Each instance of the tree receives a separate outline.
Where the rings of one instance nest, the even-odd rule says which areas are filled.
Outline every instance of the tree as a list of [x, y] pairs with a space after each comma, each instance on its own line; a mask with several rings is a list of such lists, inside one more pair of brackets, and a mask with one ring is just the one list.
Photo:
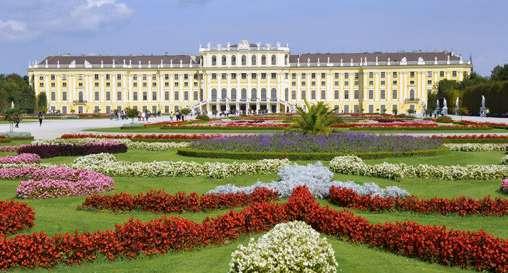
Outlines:
[[3, 112], [10, 108], [11, 102], [14, 101], [15, 105], [21, 111], [29, 113], [33, 113], [35, 104], [35, 97], [33, 89], [29, 84], [28, 77], [22, 77], [15, 74], [9, 75], [0, 75], [0, 112]]
[[38, 112], [42, 112], [45, 113], [47, 112], [47, 97], [45, 92], [42, 92], [38, 94], [37, 99], [37, 106], [36, 108]]
[[187, 116], [188, 115], [192, 112], [191, 109], [188, 108], [184, 108], [180, 110], [180, 112], [183, 116]]
[[137, 109], [131, 108], [126, 108], [125, 111], [128, 118], [131, 118], [131, 123], [134, 123], [134, 119], [139, 116], [139, 111]]
[[492, 71], [491, 76], [491, 80], [498, 81], [508, 81], [508, 64], [504, 64], [503, 66], [499, 65], [495, 67]]
[[320, 134], [327, 134], [331, 132], [331, 125], [335, 122], [336, 118], [334, 113], [334, 109], [330, 109], [325, 103], [321, 101], [316, 104], [311, 105], [305, 100], [307, 111], [301, 107], [297, 107], [297, 117], [296, 121], [295, 126], [301, 130], [305, 133]]
[[11, 108], [5, 111], [5, 120], [9, 121], [10, 125], [10, 129], [11, 133], [13, 131], [14, 123], [22, 121], [21, 120], [21, 111], [17, 108]]

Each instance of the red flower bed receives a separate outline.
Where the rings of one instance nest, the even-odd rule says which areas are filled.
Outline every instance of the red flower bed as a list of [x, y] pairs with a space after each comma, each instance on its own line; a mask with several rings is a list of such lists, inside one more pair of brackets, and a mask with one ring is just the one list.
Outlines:
[[23, 145], [18, 148], [17, 151], [18, 154], [27, 153], [37, 154], [42, 158], [47, 158], [59, 156], [78, 156], [101, 153], [123, 153], [127, 151], [127, 146], [121, 143], [107, 142], [94, 142], [96, 143], [76, 144], [45, 144]]
[[440, 198], [422, 199], [415, 197], [395, 198], [397, 197], [385, 197], [370, 195], [361, 195], [349, 189], [333, 187], [330, 190], [329, 197], [332, 202], [340, 206], [351, 208], [373, 211], [395, 210], [404, 211], [409, 211], [428, 214], [431, 213], [439, 213], [443, 215], [456, 214], [461, 216], [470, 215], [478, 215], [501, 216], [508, 215], [508, 199], [498, 198], [494, 199], [487, 197], [479, 200], [462, 197], [453, 199]]
[[438, 128], [438, 124], [431, 122], [417, 122], [412, 121], [408, 122], [402, 121], [394, 121], [390, 122], [366, 123], [345, 123], [335, 124], [331, 127], [338, 128], [365, 128], [388, 129], [394, 129], [399, 128], [408, 129], [429, 129]]
[[121, 257], [133, 258], [141, 254], [150, 255], [214, 244], [237, 238], [244, 233], [266, 231], [278, 223], [296, 220], [306, 221], [315, 229], [326, 234], [389, 251], [397, 254], [446, 265], [500, 273], [508, 272], [508, 240], [500, 239], [481, 231], [475, 232], [448, 230], [444, 227], [430, 226], [409, 222], [377, 224], [371, 224], [365, 218], [356, 216], [350, 212], [320, 207], [307, 189], [300, 187], [295, 190], [286, 204], [256, 203], [238, 212], [232, 211], [216, 218], [208, 218], [201, 223], [197, 223], [177, 217], [164, 217], [146, 222], [132, 220], [117, 226], [114, 230], [100, 231], [89, 233], [69, 233], [50, 236], [43, 233], [16, 236], [11, 238], [0, 237], [0, 269], [7, 269], [15, 266], [28, 267], [50, 267], [59, 263], [76, 264], [87, 261], [94, 261], [100, 253], [111, 260]]
[[0, 201], [0, 238], [5, 234], [11, 234], [23, 229], [29, 228], [33, 227], [35, 214], [32, 208], [27, 205], [23, 203], [12, 201]]
[[85, 133], [74, 133], [72, 134], [64, 134], [60, 137], [64, 139], [88, 138], [111, 139], [120, 139], [143, 140], [190, 140], [205, 139], [223, 137], [225, 136], [221, 134], [107, 134]]
[[194, 212], [215, 209], [229, 208], [248, 205], [259, 202], [267, 202], [277, 199], [277, 193], [265, 188], [258, 188], [251, 194], [240, 193], [222, 194], [213, 194], [199, 195], [196, 193], [179, 193], [172, 195], [162, 191], [151, 191], [147, 193], [141, 193], [137, 195], [133, 195], [126, 193], [122, 193], [109, 196], [93, 195], [86, 198], [81, 208], [90, 209], [106, 209], [116, 211], [144, 210], [159, 213], [166, 213], [190, 211]]
[[433, 135], [430, 137], [435, 138], [443, 139], [458, 140], [479, 140], [498, 139], [508, 139], [508, 135], [490, 134], [471, 134], [463, 135], [465, 134], [461, 135]]

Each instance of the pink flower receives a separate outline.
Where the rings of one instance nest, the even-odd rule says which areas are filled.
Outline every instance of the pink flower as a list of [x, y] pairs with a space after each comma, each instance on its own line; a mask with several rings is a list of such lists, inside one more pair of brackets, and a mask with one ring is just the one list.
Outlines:
[[39, 163], [41, 159], [39, 155], [30, 153], [24, 153], [14, 156], [0, 157], [0, 164], [26, 164]]

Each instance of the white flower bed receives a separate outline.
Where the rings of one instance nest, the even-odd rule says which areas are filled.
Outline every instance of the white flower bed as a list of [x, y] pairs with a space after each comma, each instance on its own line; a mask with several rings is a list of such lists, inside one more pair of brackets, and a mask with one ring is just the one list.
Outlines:
[[355, 175], [379, 177], [391, 179], [398, 179], [406, 177], [431, 178], [435, 178], [443, 180], [488, 180], [502, 177], [504, 172], [508, 172], [508, 166], [504, 165], [453, 165], [449, 166], [443, 165], [428, 165], [424, 164], [412, 165], [401, 163], [385, 163], [370, 165], [366, 164], [363, 160], [355, 156], [340, 156], [331, 160], [330, 165], [330, 169], [336, 173], [351, 175]]
[[507, 151], [508, 149], [508, 143], [448, 143], [443, 145], [452, 151], [474, 152], [481, 151]]
[[288, 159], [268, 159], [251, 162], [226, 163], [216, 162], [211, 162], [201, 163], [186, 161], [166, 161], [138, 162], [118, 161], [114, 155], [102, 153], [98, 154], [83, 156], [76, 159], [72, 166], [78, 168], [90, 169], [96, 171], [112, 176], [144, 176], [142, 177], [177, 176], [207, 176], [213, 178], [223, 178], [231, 176], [247, 174], [251, 175], [256, 174], [272, 173], [277, 171], [280, 167], [289, 164]]
[[251, 186], [239, 187], [231, 184], [221, 185], [209, 191], [208, 193], [224, 194], [231, 193], [238, 193], [240, 192], [250, 194], [257, 188], [263, 187], [278, 192], [280, 198], [285, 198], [289, 197], [295, 188], [299, 186], [306, 186], [316, 198], [326, 198], [329, 194], [329, 190], [332, 186], [350, 189], [362, 195], [374, 195], [396, 197], [404, 197], [410, 195], [407, 191], [395, 186], [391, 186], [384, 189], [373, 183], [368, 183], [361, 185], [351, 182], [347, 182], [333, 181], [333, 173], [319, 162], [318, 163], [305, 165], [287, 165], [280, 168], [278, 174], [280, 180], [267, 183], [258, 182]]
[[174, 150], [180, 148], [188, 147], [190, 144], [190, 142], [152, 142], [134, 141], [127, 139], [108, 139], [86, 138], [80, 139], [63, 139], [41, 140], [37, 140], [32, 142], [32, 144], [83, 144], [93, 142], [111, 142], [122, 143], [127, 145], [128, 149], [134, 150], [155, 151], [161, 151]]
[[275, 273], [298, 272], [333, 273], [337, 272], [337, 264], [332, 246], [327, 242], [326, 238], [321, 238], [319, 233], [304, 222], [299, 221], [277, 224], [270, 232], [261, 236], [258, 240], [252, 239], [246, 246], [240, 245], [232, 254], [229, 273], [256, 272], [266, 272]]

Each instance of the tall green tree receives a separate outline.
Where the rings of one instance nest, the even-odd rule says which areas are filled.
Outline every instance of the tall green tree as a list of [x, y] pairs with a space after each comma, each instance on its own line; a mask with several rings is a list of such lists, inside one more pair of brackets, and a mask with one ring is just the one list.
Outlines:
[[0, 112], [4, 112], [8, 109], [10, 109], [11, 103], [13, 101], [15, 105], [20, 111], [28, 113], [33, 113], [35, 105], [35, 95], [33, 89], [29, 84], [28, 77], [22, 77], [15, 74], [9, 75], [0, 75]]
[[42, 92], [38, 94], [37, 99], [37, 105], [36, 110], [39, 112], [43, 112], [43, 113], [47, 112], [47, 97], [45, 92]]
[[503, 66], [499, 65], [495, 67], [492, 71], [491, 75], [491, 79], [495, 81], [508, 81], [508, 64], [504, 64]]
[[295, 123], [296, 127], [303, 131], [304, 133], [321, 134], [329, 134], [332, 130], [331, 125], [336, 121], [336, 117], [334, 113], [334, 109], [330, 109], [325, 103], [321, 101], [317, 103], [311, 105], [305, 100], [306, 110], [301, 107], [297, 107], [297, 113], [298, 115]]

